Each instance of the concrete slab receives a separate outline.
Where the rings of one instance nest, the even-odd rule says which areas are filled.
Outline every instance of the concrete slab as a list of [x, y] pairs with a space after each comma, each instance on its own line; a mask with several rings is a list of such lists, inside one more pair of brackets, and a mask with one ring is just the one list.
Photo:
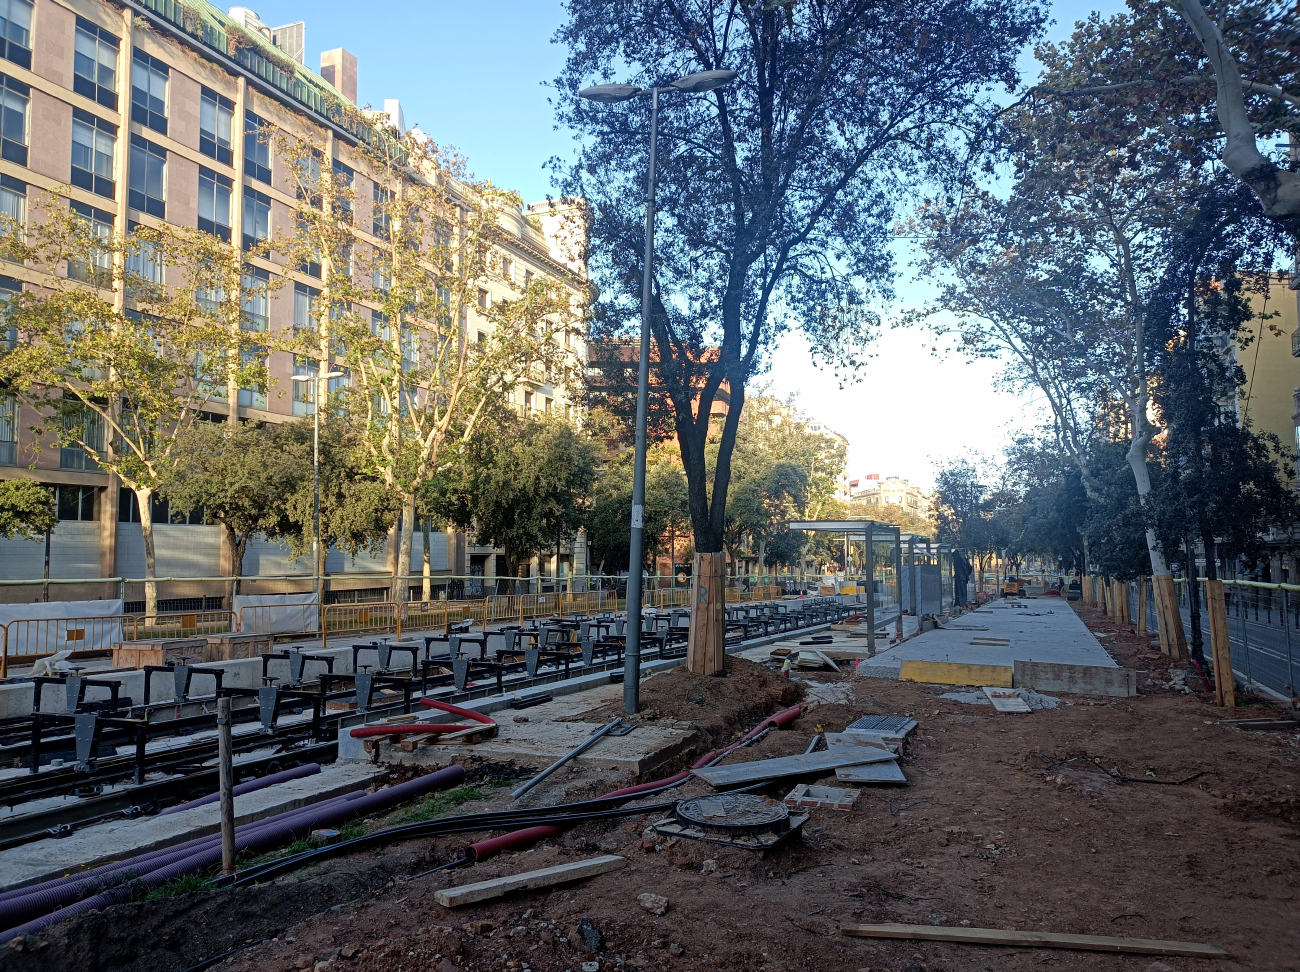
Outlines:
[[[1045, 600], [999, 600], [949, 622], [947, 627], [930, 631], [882, 651], [873, 659], [863, 659], [858, 664], [859, 673], [867, 675], [869, 668], [899, 668], [904, 661], [951, 663], [966, 665], [1013, 667], [1018, 660], [1117, 669], [1116, 663], [1073, 611], [1066, 604]], [[988, 642], [996, 639], [1007, 644], [972, 644], [973, 641]]]
[[[219, 807], [216, 803], [181, 812], [132, 820], [118, 820], [79, 829], [66, 838], [41, 840], [0, 852], [0, 891], [6, 890], [74, 873], [87, 867], [168, 846], [216, 832], [220, 829]], [[235, 802], [237, 826], [364, 788], [381, 775], [375, 768], [355, 763], [334, 764], [324, 767], [320, 774], [237, 796]]]
[[[608, 720], [601, 716], [586, 717], [582, 714], [621, 698], [622, 686], [606, 684], [517, 712], [507, 709], [497, 711], [498, 736], [465, 746], [431, 744], [404, 754], [397, 745], [385, 744], [379, 749], [379, 762], [427, 766], [444, 766], [468, 755], [492, 761], [511, 761], [543, 768], [578, 746]], [[690, 723], [666, 723], [662, 725], [640, 723], [631, 734], [607, 737], [573, 760], [573, 764], [612, 769], [637, 775], [648, 773], [683, 752], [696, 741], [698, 733]], [[514, 722], [516, 716], [527, 722]]]
[[1052, 691], [1077, 694], [1117, 697], [1129, 697], [1137, 694], [1137, 673], [1135, 669], [1058, 664], [1036, 661], [1017, 661], [1014, 665], [1013, 685], [1018, 688], [1030, 688], [1041, 691]]

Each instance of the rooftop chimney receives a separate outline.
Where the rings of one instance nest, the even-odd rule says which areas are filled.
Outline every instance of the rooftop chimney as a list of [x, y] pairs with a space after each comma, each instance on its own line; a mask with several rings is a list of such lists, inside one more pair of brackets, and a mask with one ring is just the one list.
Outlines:
[[320, 73], [323, 78], [355, 105], [357, 101], [358, 62], [356, 57], [342, 48], [321, 53], [321, 66]]
[[397, 131], [399, 135], [405, 135], [407, 130], [404, 119], [404, 115], [399, 100], [395, 99], [385, 99], [384, 104], [384, 112], [387, 117], [389, 122]]

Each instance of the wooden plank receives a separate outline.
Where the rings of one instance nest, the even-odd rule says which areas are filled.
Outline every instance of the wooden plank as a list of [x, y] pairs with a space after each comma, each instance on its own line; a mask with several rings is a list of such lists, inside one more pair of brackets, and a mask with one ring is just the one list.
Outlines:
[[886, 923], [841, 926], [841, 935], [860, 937], [905, 939], [1019, 947], [1048, 947], [1137, 954], [1183, 956], [1209, 958], [1228, 957], [1227, 952], [1215, 946], [1199, 943], [1099, 936], [995, 929]]
[[1138, 610], [1136, 624], [1138, 637], [1148, 637], [1147, 624], [1147, 591], [1148, 579], [1144, 576], [1138, 579]]
[[725, 664], [725, 553], [697, 553], [694, 558], [690, 610], [690, 622], [686, 668], [696, 674], [711, 675], [723, 669]]
[[1233, 676], [1228, 623], [1223, 581], [1219, 580], [1207, 580], [1205, 585], [1206, 605], [1209, 616], [1212, 656], [1214, 664], [1216, 704], [1235, 709], [1235, 686]]
[[887, 751], [867, 746], [843, 746], [814, 753], [725, 765], [721, 765], [692, 770], [694, 775], [716, 787], [742, 784], [785, 777], [826, 775], [840, 767], [895, 760], [898, 756]]
[[441, 890], [435, 892], [435, 901], [446, 907], [456, 907], [501, 897], [511, 892], [552, 886], [595, 876], [625, 867], [627, 859], [614, 854], [594, 858]]
[[908, 660], [901, 663], [899, 680], [931, 684], [1012, 687], [1014, 672], [1013, 666], [978, 665], [957, 663]]

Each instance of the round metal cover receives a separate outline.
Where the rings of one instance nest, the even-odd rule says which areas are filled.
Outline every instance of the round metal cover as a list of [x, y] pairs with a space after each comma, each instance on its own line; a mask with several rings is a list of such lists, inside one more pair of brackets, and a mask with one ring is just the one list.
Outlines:
[[709, 830], [732, 833], [780, 833], [788, 828], [789, 810], [781, 801], [755, 794], [713, 794], [677, 803], [676, 816], [680, 822]]

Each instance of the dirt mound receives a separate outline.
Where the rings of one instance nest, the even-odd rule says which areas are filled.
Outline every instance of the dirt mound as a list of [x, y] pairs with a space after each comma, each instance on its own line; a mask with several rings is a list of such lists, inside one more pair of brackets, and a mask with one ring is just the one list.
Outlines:
[[727, 657], [724, 677], [695, 675], [681, 666], [646, 681], [641, 689], [641, 711], [646, 715], [657, 713], [659, 719], [692, 722], [705, 734], [713, 745], [728, 742], [738, 732], [746, 731], [767, 715], [795, 704], [803, 697], [803, 687], [758, 664], [741, 658]]
[[1293, 795], [1247, 795], [1229, 799], [1228, 803], [1222, 808], [1223, 812], [1236, 819], [1244, 821], [1275, 821], [1300, 827], [1300, 797]]

